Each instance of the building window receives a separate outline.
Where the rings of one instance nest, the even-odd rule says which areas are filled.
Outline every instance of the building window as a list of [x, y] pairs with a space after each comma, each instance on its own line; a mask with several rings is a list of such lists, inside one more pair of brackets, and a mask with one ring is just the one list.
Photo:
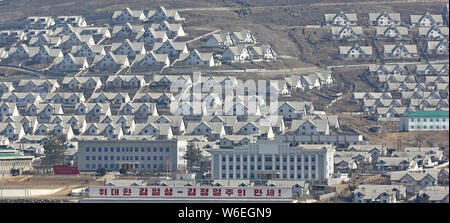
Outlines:
[[89, 156], [86, 156], [86, 160], [89, 160]]
[[86, 152], [89, 152], [90, 148], [88, 147], [86, 147]]
[[85, 168], [86, 166], [86, 169], [88, 169], [90, 168], [90, 164], [86, 164]]

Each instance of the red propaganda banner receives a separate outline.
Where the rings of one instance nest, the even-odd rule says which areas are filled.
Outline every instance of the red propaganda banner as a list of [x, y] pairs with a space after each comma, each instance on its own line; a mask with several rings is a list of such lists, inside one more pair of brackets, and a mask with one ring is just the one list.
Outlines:
[[57, 175], [79, 175], [80, 173], [77, 166], [63, 165], [55, 165], [53, 166], [54, 174]]

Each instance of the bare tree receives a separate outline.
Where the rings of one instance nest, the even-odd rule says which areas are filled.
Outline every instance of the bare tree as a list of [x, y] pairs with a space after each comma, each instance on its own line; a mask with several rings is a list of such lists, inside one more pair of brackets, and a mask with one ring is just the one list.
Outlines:
[[421, 146], [423, 142], [425, 139], [424, 135], [420, 133], [416, 133], [415, 138], [416, 144], [419, 148], [419, 152], [421, 147]]

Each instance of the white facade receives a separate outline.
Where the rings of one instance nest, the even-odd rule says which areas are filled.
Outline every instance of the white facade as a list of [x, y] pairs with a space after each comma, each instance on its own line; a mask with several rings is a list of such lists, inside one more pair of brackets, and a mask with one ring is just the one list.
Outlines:
[[211, 162], [212, 174], [212, 179], [221, 180], [249, 180], [262, 179], [264, 175], [270, 175], [276, 179], [285, 180], [297, 180], [314, 181], [325, 180], [331, 177], [334, 171], [334, 149], [330, 146], [318, 145], [306, 148], [302, 147], [289, 147], [287, 144], [274, 141], [260, 141], [245, 146], [228, 149], [209, 150], [213, 157]]

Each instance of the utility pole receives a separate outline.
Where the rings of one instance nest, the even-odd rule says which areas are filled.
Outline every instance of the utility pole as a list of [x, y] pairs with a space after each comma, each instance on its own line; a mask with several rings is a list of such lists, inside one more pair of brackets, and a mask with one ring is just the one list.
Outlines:
[[402, 144], [401, 139], [402, 141], [400, 134], [398, 137], [398, 141], [397, 150], [400, 151], [401, 151], [401, 142]]

